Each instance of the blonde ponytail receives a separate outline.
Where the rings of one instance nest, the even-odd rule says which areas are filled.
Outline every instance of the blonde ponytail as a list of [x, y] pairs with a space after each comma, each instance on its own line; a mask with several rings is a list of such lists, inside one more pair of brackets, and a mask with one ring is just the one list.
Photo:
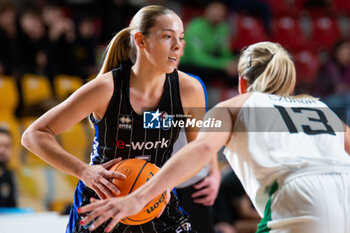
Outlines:
[[100, 70], [99, 75], [106, 73], [117, 67], [123, 62], [131, 62], [132, 47], [131, 46], [131, 37], [129, 27], [125, 28], [115, 35], [109, 44], [106, 50], [105, 54], [105, 58], [102, 66]]
[[248, 83], [252, 84], [248, 87], [248, 91], [255, 91], [280, 95], [285, 96], [289, 96], [295, 84], [296, 78], [295, 66], [288, 53], [283, 47], [276, 43], [268, 42], [260, 42], [250, 46], [244, 51], [239, 61], [238, 68], [239, 75], [248, 79]]

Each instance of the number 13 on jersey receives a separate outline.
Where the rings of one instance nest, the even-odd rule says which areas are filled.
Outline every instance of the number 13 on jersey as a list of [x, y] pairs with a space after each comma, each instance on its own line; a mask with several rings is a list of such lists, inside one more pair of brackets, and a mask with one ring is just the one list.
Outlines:
[[335, 135], [333, 128], [328, 123], [328, 121], [323, 111], [319, 109], [306, 107], [295, 107], [287, 108], [277, 105], [273, 105], [278, 110], [282, 117], [290, 133], [298, 133], [297, 127], [302, 129], [304, 133], [309, 135], [326, 134]]

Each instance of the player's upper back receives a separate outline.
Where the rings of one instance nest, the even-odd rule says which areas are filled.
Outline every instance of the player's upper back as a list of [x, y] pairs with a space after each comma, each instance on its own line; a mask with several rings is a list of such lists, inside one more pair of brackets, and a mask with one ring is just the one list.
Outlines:
[[[234, 130], [232, 137], [228, 143], [225, 153], [228, 159], [242, 181], [250, 182], [251, 188], [255, 186], [263, 186], [271, 184], [274, 180], [287, 176], [291, 173], [306, 167], [320, 167], [331, 164], [338, 165], [350, 164], [350, 160], [349, 156], [344, 149], [344, 135], [342, 122], [339, 119], [328, 107], [320, 101], [309, 98], [291, 98], [268, 94], [254, 92], [245, 102], [240, 109], [235, 121]], [[251, 182], [252, 179], [256, 181]]]

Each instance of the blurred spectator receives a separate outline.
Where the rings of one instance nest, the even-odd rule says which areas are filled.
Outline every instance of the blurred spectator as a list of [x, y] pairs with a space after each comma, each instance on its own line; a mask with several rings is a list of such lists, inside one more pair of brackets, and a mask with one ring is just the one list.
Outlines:
[[333, 48], [331, 53], [330, 60], [321, 67], [318, 77], [315, 89], [315, 96], [326, 97], [332, 95], [343, 95], [350, 91], [350, 40], [342, 39], [335, 44]]
[[51, 66], [52, 76], [59, 74], [76, 74], [75, 63], [73, 52], [73, 45], [76, 37], [75, 32], [74, 24], [72, 20], [64, 15], [64, 10], [61, 6], [57, 5], [48, 5], [43, 8], [42, 15], [43, 20], [44, 24], [47, 29], [49, 42], [49, 55], [52, 62]]
[[[332, 50], [330, 60], [321, 67], [315, 86], [314, 95], [320, 97], [324, 97], [323, 101], [340, 114], [340, 112], [345, 112], [340, 108], [346, 108], [350, 109], [350, 39], [342, 39], [335, 44]], [[344, 116], [340, 116], [341, 118]], [[341, 109], [334, 109], [339, 108]]]
[[102, 0], [98, 2], [100, 2], [101, 14], [103, 21], [102, 30], [102, 34], [100, 40], [103, 44], [109, 42], [110, 38], [114, 36], [116, 32], [117, 32], [124, 28], [128, 25], [131, 18], [138, 10], [138, 8], [132, 5], [126, 0]]
[[16, 201], [15, 194], [16, 192], [14, 180], [12, 171], [10, 171], [7, 167], [7, 162], [9, 161], [12, 151], [12, 137], [10, 132], [6, 129], [0, 128], [0, 207], [16, 207]]
[[227, 14], [227, 7], [221, 2], [213, 2], [208, 4], [202, 17], [192, 19], [188, 24], [185, 35], [186, 44], [183, 57], [182, 57], [179, 69], [186, 72], [193, 73], [201, 77], [206, 84], [218, 79], [224, 80], [226, 84], [231, 87], [235, 85], [235, 79], [237, 75], [237, 65], [233, 55], [230, 50], [229, 44], [230, 38], [230, 34], [229, 25], [226, 20]]
[[99, 73], [96, 66], [95, 55], [96, 44], [95, 29], [93, 19], [85, 16], [78, 21], [77, 26], [77, 31], [76, 33], [77, 37], [74, 44], [73, 48], [73, 52], [75, 59], [75, 64], [78, 75], [83, 78], [87, 78], [91, 75]]
[[223, 175], [218, 196], [215, 203], [213, 207], [213, 214], [215, 225], [215, 231], [218, 233], [255, 233], [257, 229], [257, 226], [260, 220], [260, 218], [258, 214], [252, 205], [249, 199], [246, 195], [245, 191], [238, 178], [232, 170]]
[[341, 40], [337, 42], [332, 50], [331, 55], [329, 61], [324, 64], [320, 69], [315, 89], [315, 95], [322, 97], [326, 97], [334, 94], [338, 95], [338, 94], [342, 95], [349, 91], [350, 78], [350, 74], [349, 70], [350, 66], [350, 42], [347, 40]]
[[21, 15], [20, 22], [22, 30], [24, 34], [21, 39], [22, 47], [22, 55], [24, 61], [22, 65], [23, 73], [34, 73], [34, 74], [50, 76], [49, 73], [49, 64], [48, 51], [49, 43], [43, 23], [39, 14], [31, 10], [27, 10]]
[[17, 14], [15, 6], [12, 2], [6, 1], [0, 2], [0, 75], [12, 75], [17, 77], [19, 75], [18, 68], [20, 64], [21, 52], [19, 38], [19, 26], [17, 22]]

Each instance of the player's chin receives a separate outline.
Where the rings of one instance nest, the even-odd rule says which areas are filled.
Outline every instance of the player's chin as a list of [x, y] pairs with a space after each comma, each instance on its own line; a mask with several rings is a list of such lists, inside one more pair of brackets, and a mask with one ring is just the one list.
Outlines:
[[167, 63], [166, 64], [167, 73], [171, 73], [175, 70], [173, 69], [176, 69], [178, 65], [178, 62], [175, 60], [168, 59]]
[[170, 73], [175, 72], [173, 71], [177, 68], [176, 65], [170, 64], [171, 65], [167, 65], [165, 68], [165, 73]]
[[175, 67], [173, 68], [168, 70], [166, 73], [173, 73], [175, 69]]
[[170, 74], [171, 73], [174, 71], [175, 67], [162, 67], [161, 71], [164, 73]]

